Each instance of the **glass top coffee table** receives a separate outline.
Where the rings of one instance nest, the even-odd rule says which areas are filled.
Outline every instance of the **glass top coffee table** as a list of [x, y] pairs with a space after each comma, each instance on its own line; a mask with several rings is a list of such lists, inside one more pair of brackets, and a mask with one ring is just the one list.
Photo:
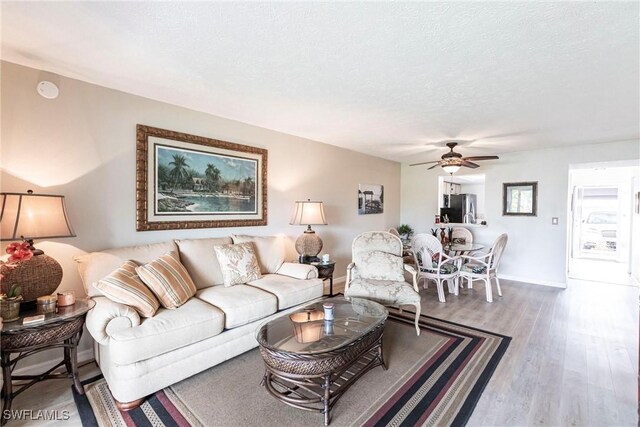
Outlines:
[[[365, 299], [336, 297], [326, 299], [292, 313], [271, 320], [260, 327], [256, 336], [266, 368], [262, 383], [270, 394], [287, 404], [300, 409], [323, 413], [325, 426], [330, 423], [330, 410], [345, 391], [359, 378], [372, 368], [381, 366], [386, 369], [382, 352], [382, 339], [384, 326], [388, 313], [382, 305]], [[326, 320], [322, 306], [327, 303], [333, 303], [333, 320]]]

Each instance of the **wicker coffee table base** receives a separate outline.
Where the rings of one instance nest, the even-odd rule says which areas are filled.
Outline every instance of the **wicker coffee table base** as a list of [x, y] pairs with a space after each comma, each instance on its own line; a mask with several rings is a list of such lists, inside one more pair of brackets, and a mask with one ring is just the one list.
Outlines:
[[330, 425], [330, 411], [344, 392], [369, 370], [379, 366], [386, 370], [382, 350], [384, 322], [356, 341], [340, 349], [315, 355], [304, 355], [275, 351], [261, 346], [260, 349], [266, 368], [262, 383], [270, 394], [279, 400], [293, 407], [309, 411], [324, 413], [324, 425]]

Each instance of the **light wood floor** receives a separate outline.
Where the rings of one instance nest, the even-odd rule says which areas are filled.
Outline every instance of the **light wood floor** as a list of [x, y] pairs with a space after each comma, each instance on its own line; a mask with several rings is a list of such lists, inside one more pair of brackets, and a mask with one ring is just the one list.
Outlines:
[[[470, 426], [521, 426], [526, 425], [561, 426], [606, 425], [610, 426], [637, 425], [638, 325], [638, 288], [587, 282], [574, 282], [565, 290], [502, 280], [503, 298], [494, 296], [494, 304], [485, 303], [484, 288], [478, 283], [473, 290], [463, 289], [458, 297], [447, 295], [447, 303], [438, 303], [434, 284], [422, 291], [423, 313], [513, 337], [510, 347], [484, 392], [469, 422]], [[53, 425], [74, 426], [80, 423], [70, 390], [70, 382], [63, 380], [42, 382], [15, 399], [14, 409], [37, 409], [68, 410], [72, 418], [67, 421], [42, 423], [12, 421], [7, 426], [32, 425]], [[95, 364], [81, 368], [83, 379], [96, 374]], [[341, 291], [342, 286], [338, 285], [336, 291]]]

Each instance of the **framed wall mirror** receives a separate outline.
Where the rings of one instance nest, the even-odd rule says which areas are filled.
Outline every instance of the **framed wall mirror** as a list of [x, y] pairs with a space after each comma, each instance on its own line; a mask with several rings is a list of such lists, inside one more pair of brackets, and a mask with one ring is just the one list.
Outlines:
[[518, 182], [516, 183], [503, 183], [503, 216], [537, 216], [537, 182]]

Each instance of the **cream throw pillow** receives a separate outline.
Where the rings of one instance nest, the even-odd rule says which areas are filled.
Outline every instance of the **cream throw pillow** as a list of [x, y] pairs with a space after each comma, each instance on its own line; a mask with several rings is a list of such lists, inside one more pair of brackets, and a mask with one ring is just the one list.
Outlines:
[[232, 235], [234, 244], [250, 242], [253, 242], [255, 246], [256, 255], [262, 274], [275, 273], [278, 271], [284, 262], [285, 258], [285, 251], [283, 238], [278, 236], [260, 236], [238, 235]]
[[260, 268], [255, 253], [254, 244], [250, 242], [245, 243], [233, 244], [228, 245], [214, 246], [215, 251], [222, 270], [224, 282], [224, 286], [227, 287], [237, 284], [241, 284], [261, 278]]
[[160, 304], [152, 292], [140, 279], [136, 271], [137, 264], [130, 260], [127, 261], [114, 272], [95, 283], [95, 287], [101, 291], [108, 298], [115, 302], [127, 305], [133, 308], [143, 317], [152, 317], [160, 307]]
[[364, 279], [383, 280], [404, 281], [404, 275], [403, 258], [383, 251], [372, 251], [367, 253], [361, 254], [360, 262], [356, 266], [359, 277]]
[[141, 279], [151, 290], [165, 308], [170, 309], [175, 309], [183, 304], [196, 293], [196, 287], [185, 268], [180, 262], [177, 252], [172, 251], [147, 264], [137, 267], [136, 270]]

